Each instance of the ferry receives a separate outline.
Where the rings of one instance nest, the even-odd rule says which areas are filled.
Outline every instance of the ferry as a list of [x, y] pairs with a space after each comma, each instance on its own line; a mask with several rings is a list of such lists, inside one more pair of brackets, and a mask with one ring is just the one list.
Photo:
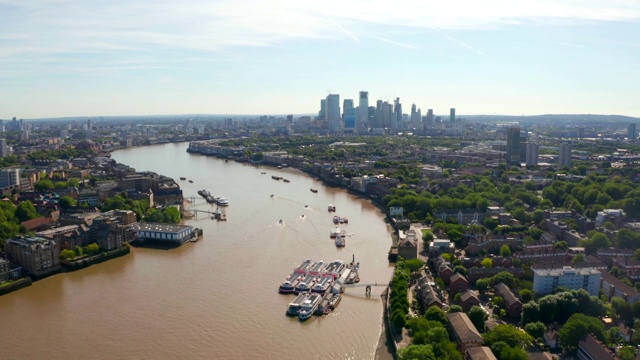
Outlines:
[[299, 279], [301, 275], [298, 273], [294, 272], [280, 285], [279, 289], [279, 293], [285, 294], [294, 293], [295, 287], [299, 282], [301, 280]]
[[333, 217], [333, 222], [334, 224], [338, 224], [341, 220], [340, 217], [336, 216]]
[[346, 241], [345, 236], [341, 234], [335, 237], [335, 243], [336, 247], [345, 247], [346, 243]]
[[318, 190], [314, 188], [310, 188], [310, 191], [314, 193], [318, 193]]
[[312, 265], [308, 272], [308, 274], [316, 276], [320, 275], [323, 270], [325, 269], [325, 265], [324, 261], [321, 260], [316, 263]]
[[290, 303], [289, 304], [286, 313], [286, 315], [291, 316], [298, 316], [298, 313], [302, 303], [308, 299], [309, 297], [309, 293], [307, 292], [303, 292], [305, 293], [301, 293]]
[[330, 204], [328, 206], [328, 211], [330, 212], [334, 212], [336, 211], [336, 207]]
[[313, 263], [311, 259], [306, 259], [306, 260], [302, 262], [302, 264], [297, 267], [294, 271], [295, 273], [302, 274], [306, 274], [308, 269]]
[[331, 238], [335, 238], [342, 233], [340, 228], [336, 226], [335, 228], [330, 231], [330, 236]]
[[337, 279], [344, 270], [346, 266], [344, 262], [340, 260], [335, 260], [331, 262], [330, 262], [325, 269], [324, 274], [326, 276], [332, 276], [334, 280]]
[[301, 280], [295, 287], [293, 292], [297, 294], [301, 292], [310, 291], [316, 279], [316, 276], [312, 275], [306, 275], [303, 280]]
[[298, 312], [298, 317], [299, 315], [300, 320], [305, 320], [309, 318], [316, 310], [322, 298], [321, 294], [315, 293], [311, 293], [307, 299], [302, 303]]
[[313, 286], [311, 289], [312, 292], [321, 294], [325, 294], [332, 284], [333, 280], [332, 277], [321, 277]]

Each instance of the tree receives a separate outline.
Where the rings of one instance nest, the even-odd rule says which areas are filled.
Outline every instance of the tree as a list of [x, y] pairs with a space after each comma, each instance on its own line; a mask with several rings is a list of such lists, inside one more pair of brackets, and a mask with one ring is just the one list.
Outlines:
[[533, 339], [530, 335], [517, 329], [514, 325], [497, 325], [493, 330], [486, 332], [483, 336], [484, 342], [485, 340], [485, 345], [490, 346], [496, 342], [501, 341], [507, 343], [511, 347], [524, 347], [528, 346], [532, 343]]
[[482, 293], [486, 292], [490, 286], [490, 280], [487, 278], [480, 278], [482, 279], [478, 279], [476, 283], [476, 287], [479, 292]]
[[471, 321], [479, 331], [483, 331], [485, 326], [485, 322], [488, 316], [486, 312], [479, 306], [472, 306], [468, 313], [468, 316]]
[[433, 349], [431, 345], [409, 345], [408, 347], [399, 351], [398, 360], [435, 360], [437, 359], [433, 353]]
[[500, 256], [505, 257], [510, 257], [512, 253], [510, 247], [506, 244], [505, 244], [501, 246], [500, 251]]
[[624, 346], [619, 350], [618, 354], [618, 358], [621, 360], [633, 360], [636, 358], [634, 346]]
[[534, 301], [529, 301], [523, 305], [522, 310], [522, 323], [526, 325], [527, 323], [534, 322], [538, 321], [540, 317], [540, 308], [539, 304]]
[[519, 291], [519, 294], [522, 300], [522, 302], [523, 304], [533, 300], [533, 293], [531, 290], [527, 289], [523, 289]]
[[56, 187], [55, 186], [51, 180], [47, 179], [43, 179], [38, 181], [34, 184], [34, 188], [38, 191], [48, 191], [52, 190]]
[[420, 259], [416, 258], [412, 259], [410, 259], [405, 261], [405, 268], [409, 270], [412, 273], [417, 271], [421, 269], [424, 265], [424, 261]]
[[576, 313], [571, 316], [559, 332], [559, 338], [562, 343], [562, 345], [568, 349], [573, 349], [577, 347], [579, 341], [585, 336], [591, 333], [599, 340], [605, 342], [606, 338], [604, 325], [602, 323], [598, 318]]
[[445, 312], [439, 307], [434, 305], [430, 307], [429, 307], [425, 313], [425, 318], [428, 320], [440, 322], [443, 325], [447, 323], [447, 318]]
[[546, 329], [546, 327], [544, 323], [537, 321], [538, 322], [533, 322], [526, 324], [524, 328], [526, 332], [530, 335], [535, 339], [542, 338]]
[[34, 205], [28, 200], [19, 203], [15, 210], [15, 215], [20, 223], [21, 222], [33, 219], [39, 217], [39, 215], [36, 210]]
[[503, 360], [527, 360], [529, 359], [528, 355], [526, 351], [519, 347], [505, 347], [499, 354], [498, 359]]
[[63, 249], [60, 253], [60, 259], [65, 260], [71, 260], [75, 258], [76, 256], [75, 252], [73, 250], [67, 249]]
[[92, 243], [86, 246], [86, 252], [91, 255], [95, 254], [99, 252], [99, 248], [98, 244], [94, 243]]
[[451, 305], [448, 310], [448, 313], [463, 312], [463, 310], [461, 306], [457, 305]]
[[59, 199], [59, 204], [62, 209], [68, 209], [77, 206], [77, 201], [71, 197], [69, 196], [64, 196]]
[[491, 258], [487, 257], [481, 261], [481, 265], [485, 268], [492, 268], [493, 262]]
[[465, 267], [461, 265], [458, 265], [453, 268], [454, 273], [460, 273], [462, 275], [466, 276], [468, 271]]

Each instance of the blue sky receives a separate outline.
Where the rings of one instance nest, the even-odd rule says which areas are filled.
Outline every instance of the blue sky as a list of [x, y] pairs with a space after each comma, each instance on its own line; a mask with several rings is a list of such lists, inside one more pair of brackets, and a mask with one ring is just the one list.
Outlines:
[[640, 115], [640, 0], [571, 0], [401, 1], [361, 0], [308, 2], [294, 1], [202, 0], [108, 0], [82, 1], [60, 0], [0, 0], [0, 119], [50, 117], [205, 113], [210, 114], [293, 114], [318, 112], [320, 100], [330, 92], [357, 100], [359, 90], [369, 91], [370, 103], [400, 97], [407, 112], [414, 101], [424, 112], [432, 107], [436, 114], [447, 114], [450, 107], [457, 108], [457, 114], [512, 114], [577, 113]]

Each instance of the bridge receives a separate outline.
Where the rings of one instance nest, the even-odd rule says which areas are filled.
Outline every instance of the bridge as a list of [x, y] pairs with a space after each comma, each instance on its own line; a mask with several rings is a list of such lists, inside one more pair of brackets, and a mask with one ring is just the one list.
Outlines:
[[376, 283], [366, 283], [368, 284], [363, 283], [345, 284], [341, 285], [345, 288], [365, 287], [365, 294], [368, 296], [372, 295], [371, 294], [371, 288], [375, 286], [376, 287], [388, 287], [389, 283], [388, 282], [384, 283], [380, 283], [374, 282]]

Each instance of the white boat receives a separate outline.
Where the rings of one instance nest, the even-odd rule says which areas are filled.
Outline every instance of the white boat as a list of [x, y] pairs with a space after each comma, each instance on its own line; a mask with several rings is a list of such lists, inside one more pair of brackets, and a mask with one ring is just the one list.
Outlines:
[[330, 232], [330, 236], [331, 238], [335, 238], [336, 236], [340, 235], [342, 231], [341, 230], [340, 228], [336, 226]]
[[322, 295], [315, 293], [311, 293], [307, 299], [302, 303], [299, 309], [298, 314], [300, 320], [305, 320], [309, 318], [316, 310], [322, 298]]
[[328, 211], [330, 212], [334, 212], [336, 211], [336, 207], [330, 204], [328, 206]]
[[227, 206], [229, 205], [229, 201], [226, 198], [222, 197], [217, 197], [215, 198], [214, 199], [216, 204], [220, 206]]
[[301, 293], [290, 303], [289, 304], [286, 313], [286, 315], [291, 316], [298, 316], [299, 310], [301, 306], [301, 304], [309, 298], [309, 293], [307, 292], [303, 292], [305, 293]]

